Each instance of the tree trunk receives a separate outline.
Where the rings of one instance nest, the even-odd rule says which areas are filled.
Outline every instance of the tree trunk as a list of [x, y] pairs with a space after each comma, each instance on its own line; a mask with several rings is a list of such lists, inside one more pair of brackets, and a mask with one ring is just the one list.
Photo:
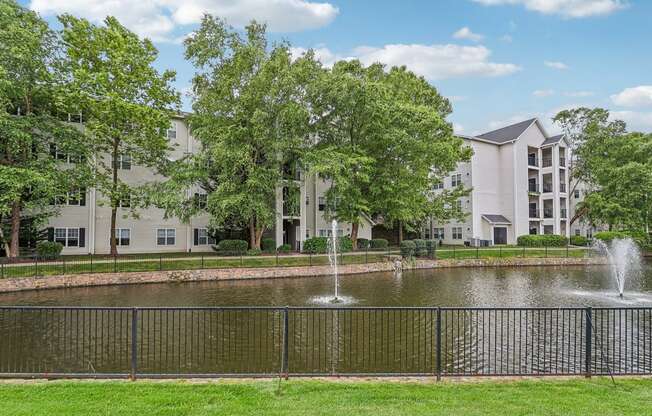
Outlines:
[[[249, 230], [250, 248], [252, 249], [256, 248], [256, 232], [255, 219], [251, 218], [249, 222]], [[258, 248], [260, 248], [259, 245]]]
[[262, 237], [264, 231], [264, 227], [258, 227], [255, 232], [255, 248], [257, 249], [261, 249], [261, 245]]
[[398, 243], [399, 245], [402, 243], [403, 239], [403, 231], [402, 222], [400, 221], [398, 221]]
[[111, 210], [110, 233], [110, 254], [115, 257], [118, 253], [117, 249], [116, 228], [117, 207], [112, 207]]
[[7, 253], [7, 257], [12, 258], [18, 257], [19, 253], [19, 242], [20, 220], [20, 202], [17, 200], [12, 203], [11, 210], [11, 228], [10, 235], [9, 252]]
[[351, 224], [351, 232], [352, 250], [355, 251], [357, 250], [357, 241], [358, 237], [359, 223], [355, 222]]
[[118, 201], [116, 199], [118, 180], [118, 159], [119, 143], [118, 139], [113, 141], [112, 180], [112, 194], [110, 198], [111, 206], [110, 237], [110, 255], [115, 256], [118, 254], [116, 236], [116, 221]]

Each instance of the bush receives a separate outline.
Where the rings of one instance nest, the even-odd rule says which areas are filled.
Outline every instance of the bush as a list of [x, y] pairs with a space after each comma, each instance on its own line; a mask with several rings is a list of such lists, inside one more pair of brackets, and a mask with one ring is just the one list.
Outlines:
[[246, 252], [248, 247], [248, 242], [243, 240], [236, 240], [226, 239], [220, 241], [217, 245], [213, 247], [215, 251], [222, 254], [229, 255], [238, 255], [242, 254]]
[[416, 250], [416, 245], [414, 241], [408, 240], [404, 240], [400, 245], [400, 249], [401, 255], [404, 258], [414, 257]]
[[249, 256], [258, 256], [262, 254], [262, 250], [253, 248], [255, 249], [251, 249], [247, 250], [246, 255]]
[[429, 239], [431, 240], [426, 240], [426, 246], [428, 253], [428, 255], [434, 255], [438, 245], [439, 245], [439, 241], [434, 239]]
[[343, 252], [343, 253], [352, 251], [353, 245], [351, 238], [347, 236], [343, 237], [338, 237], [338, 252]]
[[619, 239], [632, 238], [640, 247], [644, 248], [649, 247], [652, 242], [650, 238], [645, 232], [633, 231], [604, 231], [602, 232], [598, 232], [594, 234], [594, 238], [608, 243], [615, 239]]
[[518, 237], [517, 242], [518, 246], [531, 247], [565, 247], [568, 243], [568, 238], [560, 235], [548, 234], [542, 235], [523, 235]]
[[304, 253], [310, 253], [314, 254], [319, 253], [326, 253], [328, 248], [328, 239], [325, 237], [312, 237], [304, 241], [303, 248]]
[[415, 255], [418, 257], [425, 257], [428, 255], [427, 244], [426, 240], [422, 239], [415, 239], [414, 241], [413, 239], [415, 246]]
[[292, 249], [290, 245], [288, 244], [282, 244], [284, 245], [280, 245], [277, 249], [278, 252], [283, 253], [289, 253]]
[[360, 249], [368, 249], [370, 246], [370, 240], [368, 239], [362, 238], [358, 238], [357, 241], [357, 248]]
[[369, 243], [370, 243], [370, 248], [373, 249], [387, 249], [389, 245], [388, 240], [380, 238], [376, 238], [378, 239], [371, 239]]
[[267, 252], [274, 252], [276, 247], [276, 242], [274, 238], [263, 238], [261, 241], [261, 245], [262, 251]]
[[36, 248], [37, 256], [41, 259], [55, 259], [59, 257], [64, 246], [61, 243], [48, 241], [42, 241], [37, 243]]
[[586, 237], [580, 235], [580, 236], [574, 235], [576, 236], [571, 236], [570, 240], [570, 244], [572, 245], [579, 246], [587, 246], [589, 243], [589, 239]]

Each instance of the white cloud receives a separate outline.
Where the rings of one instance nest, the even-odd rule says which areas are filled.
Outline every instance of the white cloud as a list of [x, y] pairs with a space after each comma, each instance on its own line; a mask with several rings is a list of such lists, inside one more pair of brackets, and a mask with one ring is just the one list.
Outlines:
[[548, 67], [559, 70], [565, 70], [569, 68], [565, 63], [556, 61], [544, 61], [544, 64]]
[[555, 91], [550, 89], [545, 89], [547, 90], [537, 90], [533, 91], [532, 95], [533, 95], [536, 97], [547, 97], [551, 96], [555, 94]]
[[530, 10], [545, 14], [562, 16], [566, 18], [582, 18], [603, 15], [607, 15], [624, 8], [627, 6], [627, 2], [623, 0], [472, 0], [474, 2], [489, 6], [502, 5], [521, 5]]
[[616, 104], [625, 107], [648, 106], [652, 105], [652, 85], [642, 85], [625, 89], [619, 93], [611, 96], [612, 101]]
[[500, 40], [507, 43], [512, 43], [513, 41], [513, 37], [510, 35], [506, 34], [501, 37]]
[[468, 97], [464, 96], [454, 95], [453, 96], [449, 96], [445, 97], [448, 98], [452, 103], [466, 101]]
[[463, 39], [470, 40], [476, 42], [478, 42], [484, 39], [483, 35], [472, 32], [470, 28], [468, 27], [464, 27], [452, 34], [453, 38], [458, 39]]
[[464, 126], [461, 126], [463, 125], [457, 123], [453, 123], [453, 129], [454, 133], [458, 133], [458, 134], [463, 132], [464, 130]]
[[569, 92], [564, 92], [565, 97], [578, 98], [582, 98], [594, 96], [596, 94], [592, 91], [567, 91]]
[[[464, 46], [452, 44], [436, 44], [432, 45], [412, 44], [389, 44], [382, 47], [375, 47], [363, 46], [356, 48], [348, 55], [342, 55], [336, 54], [324, 47], [315, 48], [316, 55], [324, 65], [329, 66], [338, 60], [359, 59], [363, 64], [368, 65], [379, 62], [389, 66], [404, 66], [429, 80], [437, 80], [456, 77], [485, 76], [489, 77], [509, 75], [521, 70], [520, 66], [509, 63], [497, 63], [489, 61], [491, 51], [483, 46]], [[305, 52], [306, 48], [292, 48], [293, 56], [298, 56]]]
[[624, 111], [611, 111], [610, 114], [611, 119], [616, 119], [624, 121], [627, 123], [627, 130], [631, 131], [652, 132], [652, 112]]
[[108, 15], [115, 16], [126, 26], [142, 36], [146, 36], [155, 41], [178, 41], [178, 37], [172, 37], [172, 32], [179, 26], [198, 23], [206, 12], [226, 19], [229, 24], [240, 27], [244, 26], [252, 19], [267, 23], [270, 31], [277, 32], [292, 32], [317, 28], [329, 24], [339, 12], [338, 8], [327, 2], [317, 2], [306, 0], [237, 0], [100, 0], [31, 0], [30, 8], [44, 15], [68, 13], [99, 23]]

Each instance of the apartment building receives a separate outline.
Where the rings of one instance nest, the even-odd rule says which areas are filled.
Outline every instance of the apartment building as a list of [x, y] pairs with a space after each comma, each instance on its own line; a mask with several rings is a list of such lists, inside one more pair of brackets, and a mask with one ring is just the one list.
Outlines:
[[[137, 210], [137, 217], [130, 214], [129, 201], [124, 201], [118, 211], [115, 236], [119, 253], [207, 252], [215, 242], [209, 231], [209, 215], [195, 216], [186, 223], [177, 218], [165, 218], [163, 209], [153, 208]], [[105, 198], [95, 189], [87, 189], [78, 194], [61, 196], [55, 201], [59, 209], [59, 215], [50, 218], [48, 225], [48, 238], [64, 245], [63, 254], [105, 254], [110, 252], [110, 209]], [[324, 195], [329, 186], [324, 181], [297, 171], [287, 181], [295, 182], [300, 192], [289, 194], [287, 182], [277, 187], [276, 197], [277, 218], [275, 228], [264, 233], [266, 237], [275, 238], [277, 246], [288, 243], [296, 250], [301, 250], [304, 239], [316, 236], [328, 236], [332, 234], [330, 221], [325, 216]], [[200, 144], [191, 134], [185, 121], [185, 115], [180, 115], [172, 120], [171, 128], [166, 132], [172, 148], [168, 158], [175, 160], [197, 151]], [[134, 184], [157, 181], [164, 179], [149, 169], [135, 164], [127, 154], [119, 158], [119, 177], [124, 182]], [[359, 237], [371, 238], [372, 221], [366, 218], [360, 226]], [[351, 224], [339, 224], [336, 233], [340, 235], [348, 235], [351, 231]], [[188, 196], [196, 193], [201, 201], [203, 191], [198, 188], [187, 190]], [[290, 195], [300, 201], [288, 201]], [[65, 154], [58, 158], [65, 162]]]
[[458, 203], [468, 215], [464, 221], [452, 221], [448, 223], [429, 222], [422, 232], [424, 238], [439, 239], [448, 244], [490, 245], [501, 244], [515, 244], [518, 236], [526, 234], [552, 234], [569, 235], [569, 174], [567, 164], [569, 157], [568, 145], [563, 135], [549, 136], [538, 119], [534, 118], [475, 136], [460, 136], [474, 152], [471, 161], [458, 164], [457, 169], [439, 185], [440, 190], [461, 185], [472, 190], [470, 196], [459, 199]]

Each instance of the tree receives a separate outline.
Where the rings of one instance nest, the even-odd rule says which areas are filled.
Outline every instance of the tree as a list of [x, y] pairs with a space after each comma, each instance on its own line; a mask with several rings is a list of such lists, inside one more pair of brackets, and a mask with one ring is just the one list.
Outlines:
[[411, 224], [418, 225], [431, 215], [437, 215], [441, 220], [460, 214], [453, 201], [469, 191], [437, 193], [432, 192], [434, 185], [459, 162], [470, 159], [471, 150], [463, 146], [463, 141], [453, 135], [452, 128], [445, 118], [450, 112], [450, 104], [427, 81], [404, 68], [391, 68], [388, 72], [380, 63], [365, 67], [358, 61], [342, 61], [335, 64], [331, 71], [322, 75], [312, 84], [311, 109], [315, 112], [317, 141], [312, 151], [310, 159], [312, 170], [333, 183], [326, 195], [328, 212], [333, 218], [352, 223], [351, 239], [356, 241], [361, 216], [381, 215], [388, 224]]
[[[293, 180], [284, 181], [284, 172], [291, 176], [299, 164], [307, 136], [309, 113], [303, 97], [305, 78], [310, 77], [315, 67], [314, 59], [302, 59], [293, 61], [287, 44], [281, 43], [268, 48], [264, 26], [253, 22], [246, 27], [244, 37], [221, 20], [210, 16], [205, 16], [199, 29], [186, 40], [186, 57], [198, 68], [192, 84], [195, 100], [189, 122], [194, 136], [202, 145], [197, 155], [186, 159], [175, 175], [182, 181], [174, 181], [180, 189], [189, 185], [199, 186], [207, 192], [206, 210], [211, 216], [211, 225], [215, 228], [249, 228], [250, 247], [259, 249], [263, 232], [275, 224], [276, 216], [275, 203], [277, 188], [281, 186], [293, 187]], [[196, 204], [190, 203], [180, 204], [168, 201], [168, 211], [186, 217], [196, 211]]]
[[[3, 244], [8, 257], [16, 257], [19, 253], [21, 219], [28, 215], [42, 220], [56, 211], [45, 209], [54, 197], [81, 188], [88, 178], [88, 167], [86, 163], [88, 152], [83, 136], [77, 128], [61, 120], [60, 115], [67, 113], [62, 101], [65, 88], [65, 70], [58, 58], [61, 46], [58, 37], [38, 15], [8, 0], [0, 0], [0, 190], [0, 240]], [[9, 221], [9, 238], [5, 238], [3, 225]], [[66, 155], [66, 162], [73, 161], [76, 163], [61, 163], [61, 158], [57, 159], [56, 154]], [[29, 211], [41, 211], [39, 215], [30, 215]], [[65, 169], [66, 174], [61, 176], [61, 169]]]
[[127, 181], [120, 171], [128, 163], [148, 168], [159, 173], [165, 173], [168, 152], [171, 148], [166, 136], [167, 131], [171, 124], [171, 117], [178, 108], [180, 98], [171, 85], [175, 78], [175, 72], [167, 70], [160, 73], [152, 66], [159, 53], [148, 39], [141, 40], [112, 17], [106, 17], [103, 26], [96, 26], [85, 20], [64, 14], [59, 19], [63, 26], [63, 38], [66, 49], [66, 64], [70, 67], [72, 92], [67, 99], [77, 103], [83, 111], [87, 136], [96, 154], [94, 178], [96, 187], [111, 208], [110, 232], [111, 255], [117, 255], [115, 236], [117, 210], [121, 201], [128, 200], [131, 214], [137, 216], [137, 209], [146, 206], [149, 200], [147, 184], [136, 185]]

